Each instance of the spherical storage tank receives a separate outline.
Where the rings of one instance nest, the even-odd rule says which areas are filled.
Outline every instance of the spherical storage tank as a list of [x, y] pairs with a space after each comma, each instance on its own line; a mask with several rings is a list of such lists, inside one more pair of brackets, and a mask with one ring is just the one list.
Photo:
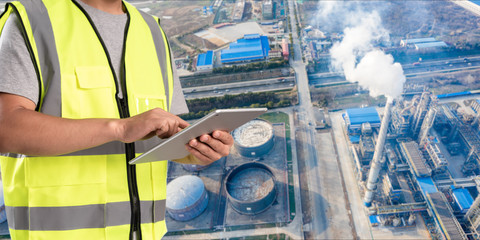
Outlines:
[[167, 184], [167, 192], [166, 209], [169, 215], [174, 219], [178, 221], [188, 221], [200, 215], [206, 208], [208, 204], [208, 195], [203, 182], [199, 177], [188, 175], [176, 178]]
[[260, 213], [268, 209], [272, 205], [276, 198], [276, 194], [275, 179], [270, 169], [266, 165], [255, 162], [251, 162], [236, 167], [228, 174], [225, 180], [226, 181], [225, 186], [227, 195], [233, 209], [242, 214], [248, 215], [252, 215]]
[[258, 157], [267, 153], [271, 150], [274, 144], [274, 137], [273, 126], [269, 122], [259, 119], [255, 119], [241, 126], [233, 131], [232, 133], [234, 140], [234, 144], [236, 149], [242, 156], [249, 157]]

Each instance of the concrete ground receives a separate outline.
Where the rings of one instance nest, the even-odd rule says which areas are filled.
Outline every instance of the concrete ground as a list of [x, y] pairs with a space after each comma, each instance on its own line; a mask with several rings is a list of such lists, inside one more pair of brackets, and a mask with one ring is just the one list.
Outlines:
[[218, 46], [221, 46], [228, 43], [233, 42], [242, 37], [246, 34], [260, 34], [265, 35], [265, 33], [257, 22], [245, 22], [244, 23], [240, 23], [232, 26], [228, 26], [217, 29], [212, 27], [201, 31], [194, 34], [199, 37], [207, 40], [213, 43]]
[[317, 237], [323, 239], [353, 239], [352, 228], [349, 218], [348, 211], [346, 207], [346, 200], [344, 197], [344, 189], [342, 185], [342, 180], [339, 167], [337, 163], [337, 158], [330, 131], [317, 133], [317, 139], [318, 163], [319, 183], [322, 185], [320, 194], [322, 195], [325, 201], [325, 214], [327, 215], [328, 227], [324, 233]]

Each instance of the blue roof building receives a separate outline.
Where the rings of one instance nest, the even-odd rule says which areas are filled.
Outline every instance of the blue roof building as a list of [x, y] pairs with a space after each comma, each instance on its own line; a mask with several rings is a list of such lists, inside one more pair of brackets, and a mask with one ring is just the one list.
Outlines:
[[363, 123], [369, 123], [373, 127], [380, 127], [381, 121], [377, 111], [375, 107], [368, 107], [366, 108], [359, 108], [347, 109], [344, 118], [349, 134], [359, 134], [361, 131], [361, 127]]
[[247, 61], [262, 60], [267, 58], [270, 49], [269, 44], [268, 37], [257, 34], [246, 34], [243, 39], [239, 39], [235, 42], [229, 45], [229, 49], [221, 50], [221, 62], [224, 63], [245, 62]]
[[453, 194], [452, 194], [455, 201], [459, 208], [462, 213], [465, 213], [469, 210], [472, 205], [474, 200], [472, 196], [468, 190], [466, 189], [461, 189], [457, 188], [452, 190]]
[[434, 183], [432, 178], [430, 177], [426, 177], [428, 178], [417, 178], [417, 181], [425, 197], [427, 193], [433, 193], [438, 192], [438, 190]]
[[197, 71], [206, 70], [211, 70], [213, 67], [213, 51], [206, 51], [208, 52], [198, 55], [197, 60], [196, 67], [197, 65]]

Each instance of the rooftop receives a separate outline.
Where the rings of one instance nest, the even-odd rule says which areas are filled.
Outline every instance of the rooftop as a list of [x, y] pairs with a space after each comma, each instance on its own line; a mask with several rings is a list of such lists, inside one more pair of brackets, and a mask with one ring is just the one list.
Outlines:
[[239, 39], [235, 42], [230, 44], [228, 49], [221, 50], [221, 59], [222, 63], [234, 62], [239, 61], [245, 61], [250, 60], [263, 59], [268, 56], [268, 53], [270, 49], [268, 38], [265, 36], [261, 36], [258, 34], [245, 34], [243, 39]]
[[197, 62], [197, 66], [205, 66], [212, 65], [213, 63], [213, 51], [206, 51], [208, 52], [198, 55]]
[[455, 217], [452, 213], [451, 209], [449, 208], [448, 203], [443, 193], [439, 192], [435, 193], [429, 193], [428, 196], [431, 207], [435, 213], [437, 219], [442, 227], [442, 230], [446, 236], [447, 239], [467, 239], [465, 233]]
[[474, 200], [470, 193], [467, 189], [459, 188], [453, 190], [453, 196], [458, 205], [463, 209], [469, 209], [473, 203]]
[[418, 43], [434, 42], [437, 40], [434, 38], [417, 38], [413, 39], [402, 39], [401, 41], [411, 44]]
[[441, 41], [437, 41], [435, 42], [419, 43], [417, 43], [415, 44], [416, 48], [420, 49], [423, 48], [441, 47], [447, 47], [447, 44], [445, 42]]
[[346, 111], [350, 125], [360, 125], [363, 123], [368, 122], [372, 125], [375, 126], [375, 124], [380, 124], [380, 118], [377, 111], [375, 107], [368, 107], [366, 108], [359, 108], [347, 109]]

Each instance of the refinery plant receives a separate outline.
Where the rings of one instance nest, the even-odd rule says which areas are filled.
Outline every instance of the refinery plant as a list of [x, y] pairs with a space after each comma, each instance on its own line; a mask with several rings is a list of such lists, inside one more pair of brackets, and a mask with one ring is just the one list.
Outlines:
[[348, 109], [343, 115], [345, 130], [352, 148], [352, 153], [354, 157], [356, 178], [363, 183], [364, 203], [368, 210], [371, 226], [409, 227], [417, 223], [425, 224], [433, 239], [468, 239], [469, 235], [477, 239], [480, 237], [480, 177], [479, 173], [480, 155], [480, 138], [479, 133], [480, 121], [480, 100], [475, 98], [475, 91], [438, 95], [426, 91], [420, 94], [394, 100], [388, 98], [385, 107], [376, 113], [375, 108], [366, 108]]

